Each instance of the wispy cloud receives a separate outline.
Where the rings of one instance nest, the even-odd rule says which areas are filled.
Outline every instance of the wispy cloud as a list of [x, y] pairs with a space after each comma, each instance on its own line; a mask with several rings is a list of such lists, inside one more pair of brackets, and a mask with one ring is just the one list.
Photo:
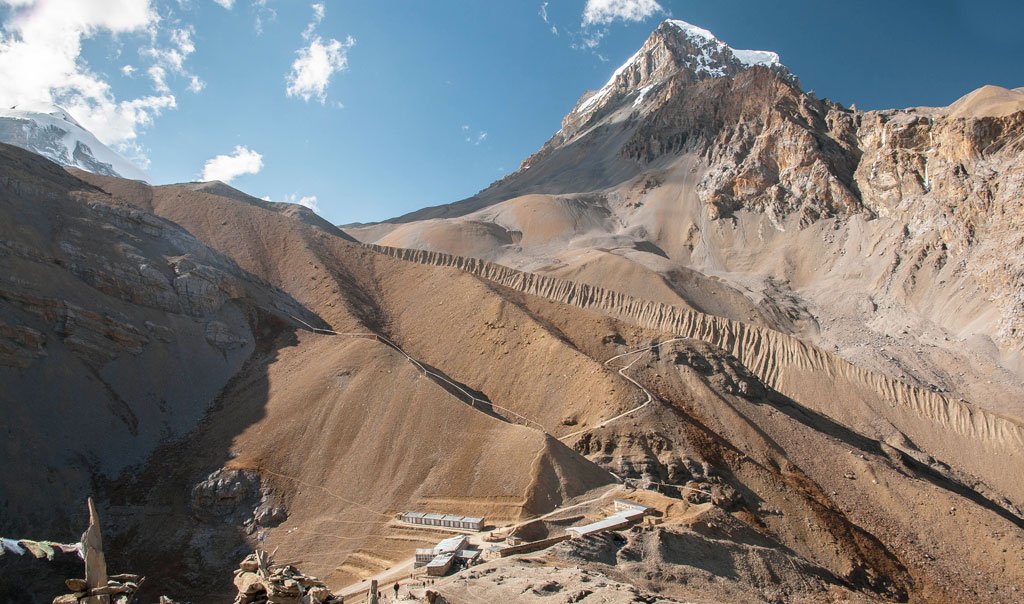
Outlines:
[[201, 180], [205, 181], [218, 180], [227, 183], [242, 175], [259, 173], [263, 167], [263, 158], [261, 154], [244, 146], [236, 146], [232, 154], [226, 155], [218, 155], [206, 161], [204, 165]]
[[147, 72], [154, 84], [154, 89], [160, 92], [169, 93], [170, 89], [166, 81], [168, 73], [181, 76], [189, 82], [188, 87], [192, 92], [199, 92], [206, 85], [199, 78], [186, 67], [186, 60], [194, 53], [196, 48], [192, 38], [195, 30], [191, 26], [169, 29], [169, 44], [165, 46], [154, 44], [140, 50], [140, 54], [152, 60], [153, 64]]
[[460, 129], [463, 135], [465, 142], [470, 143], [475, 145], [479, 145], [488, 139], [488, 133], [485, 131], [478, 131], [474, 136], [473, 130], [469, 125], [463, 124]]
[[316, 28], [325, 17], [325, 8], [322, 3], [312, 4], [313, 18], [301, 35], [309, 44], [296, 51], [297, 56], [286, 79], [286, 92], [288, 96], [301, 98], [307, 102], [314, 98], [322, 104], [326, 104], [327, 90], [333, 75], [348, 68], [348, 52], [355, 44], [355, 39], [349, 35], [344, 42], [332, 38], [325, 41], [316, 32]]
[[313, 18], [302, 33], [302, 37], [307, 40], [310, 40], [313, 36], [315, 29], [323, 20], [325, 16], [325, 5], [322, 3], [316, 3], [311, 6], [313, 13]]
[[596, 49], [609, 31], [609, 26], [618, 21], [626, 23], [642, 22], [654, 16], [668, 13], [656, 0], [587, 0], [581, 19], [581, 29], [578, 41], [571, 46], [578, 49]]
[[230, 11], [233, 7], [235, 0], [212, 0], [217, 4]]
[[549, 2], [545, 0], [541, 5], [539, 9], [539, 14], [546, 25], [550, 26], [550, 30], [555, 36], [559, 35], [557, 27], [550, 21], [548, 11]]

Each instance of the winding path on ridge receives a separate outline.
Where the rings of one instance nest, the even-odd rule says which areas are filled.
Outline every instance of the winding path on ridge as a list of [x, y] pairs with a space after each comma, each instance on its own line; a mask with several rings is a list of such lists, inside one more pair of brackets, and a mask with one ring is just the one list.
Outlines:
[[[453, 388], [467, 398], [470, 405], [477, 409], [477, 402], [482, 409], [499, 410], [514, 417], [527, 426], [533, 427], [554, 438], [541, 424], [513, 411], [477, 397], [460, 384], [437, 372], [431, 370], [391, 340], [379, 334], [371, 332], [358, 332], [346, 333], [315, 327], [296, 317], [291, 317], [315, 334], [373, 339], [382, 343], [399, 353], [426, 375]], [[563, 436], [556, 439], [562, 442], [591, 430], [604, 427], [640, 411], [654, 402], [654, 396], [648, 389], [625, 373], [648, 352], [667, 344], [688, 338], [672, 338], [648, 346], [618, 354], [604, 361], [603, 366], [608, 367], [612, 362], [625, 357], [636, 356], [628, 364], [618, 369], [617, 373], [640, 390], [646, 398], [640, 405], [598, 423]], [[473, 535], [470, 540], [478, 545], [483, 544], [483, 537], [496, 531], [512, 531], [528, 523], [546, 519], [574, 509], [590, 505], [606, 498], [625, 481], [614, 472], [606, 470], [616, 480], [616, 484], [608, 485], [595, 497], [569, 505], [559, 506], [549, 512], [489, 531]], [[357, 595], [368, 590], [370, 579], [377, 579], [381, 586], [409, 577], [412, 569], [412, 559], [406, 559], [369, 577], [343, 588], [340, 593], [345, 596]]]
[[563, 436], [557, 440], [563, 441], [591, 430], [604, 427], [614, 422], [640, 411], [653, 402], [654, 398], [651, 392], [636, 380], [624, 372], [630, 368], [643, 357], [643, 353], [656, 349], [663, 345], [687, 339], [688, 338], [673, 338], [653, 344], [649, 346], [625, 352], [610, 358], [602, 364], [607, 368], [610, 363], [620, 358], [635, 355], [637, 356], [628, 364], [617, 370], [618, 374], [638, 388], [645, 395], [646, 400], [638, 406], [613, 417], [602, 421], [595, 425], [584, 428]]

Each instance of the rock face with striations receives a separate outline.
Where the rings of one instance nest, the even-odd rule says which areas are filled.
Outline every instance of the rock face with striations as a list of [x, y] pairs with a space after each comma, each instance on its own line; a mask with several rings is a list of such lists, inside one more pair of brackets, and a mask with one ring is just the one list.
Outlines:
[[[162, 442], [190, 431], [225, 384], [238, 372], [255, 348], [259, 327], [291, 315], [311, 317], [288, 296], [268, 288], [174, 223], [116, 200], [46, 160], [10, 146], [0, 144], [0, 381], [0, 423], [10, 433], [33, 434], [45, 425], [47, 446], [10, 448], [0, 471], [0, 504], [13, 520], [5, 529], [18, 532], [59, 523], [66, 502], [79, 500], [93, 487], [93, 474], [111, 477], [130, 465], [141, 463]], [[40, 476], [48, 477], [42, 487], [36, 483]]]

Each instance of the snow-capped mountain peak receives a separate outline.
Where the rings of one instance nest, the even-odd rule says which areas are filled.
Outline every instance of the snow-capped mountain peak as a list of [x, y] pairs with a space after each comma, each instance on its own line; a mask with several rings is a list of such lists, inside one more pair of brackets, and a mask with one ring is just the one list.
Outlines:
[[778, 54], [771, 51], [733, 49], [708, 30], [681, 20], [669, 19], [660, 24], [639, 50], [614, 72], [608, 82], [599, 90], [582, 98], [570, 115], [571, 121], [587, 120], [612, 101], [635, 93], [634, 106], [654, 87], [670, 78], [682, 75], [693, 81], [734, 75], [744, 70], [758, 66], [785, 71]]
[[147, 174], [119, 154], [105, 145], [61, 107], [46, 103], [24, 104], [0, 110], [0, 141], [29, 150], [62, 165], [79, 168], [93, 173], [139, 180], [147, 180]]
[[665, 20], [664, 24], [671, 25], [687, 36], [709, 43], [719, 48], [728, 50], [735, 58], [748, 67], [759, 65], [769, 67], [782, 65], [778, 53], [770, 51], [758, 50], [740, 50], [732, 48], [718, 38], [710, 31], [681, 20]]
[[80, 128], [84, 128], [81, 124], [74, 119], [69, 112], [58, 106], [51, 103], [39, 102], [33, 103], [20, 103], [10, 108], [10, 111], [18, 111], [24, 114], [29, 114], [33, 113], [40, 114], [45, 114], [50, 116], [67, 122]]

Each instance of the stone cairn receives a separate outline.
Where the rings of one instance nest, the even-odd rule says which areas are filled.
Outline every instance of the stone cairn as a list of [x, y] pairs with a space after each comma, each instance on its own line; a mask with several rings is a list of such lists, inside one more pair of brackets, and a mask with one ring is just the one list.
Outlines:
[[233, 603], [237, 604], [341, 604], [342, 598], [334, 596], [322, 581], [313, 576], [305, 575], [292, 565], [273, 565], [268, 554], [259, 550], [245, 558], [235, 572], [234, 583], [239, 592]]
[[144, 579], [134, 574], [108, 575], [103, 548], [99, 517], [92, 499], [90, 497], [87, 503], [89, 515], [89, 526], [82, 538], [83, 557], [85, 562], [85, 578], [74, 578], [65, 580], [65, 585], [72, 593], [61, 595], [53, 599], [53, 604], [130, 604]]
[[[114, 604], [128, 604], [138, 589], [141, 579], [138, 575], [126, 574], [110, 575], [106, 585], [89, 588], [85, 579], [75, 578], [65, 580], [66, 588], [74, 593], [60, 595], [53, 599], [53, 604], [77, 604], [81, 602], [110, 602]], [[107, 599], [98, 599], [103, 596]]]

